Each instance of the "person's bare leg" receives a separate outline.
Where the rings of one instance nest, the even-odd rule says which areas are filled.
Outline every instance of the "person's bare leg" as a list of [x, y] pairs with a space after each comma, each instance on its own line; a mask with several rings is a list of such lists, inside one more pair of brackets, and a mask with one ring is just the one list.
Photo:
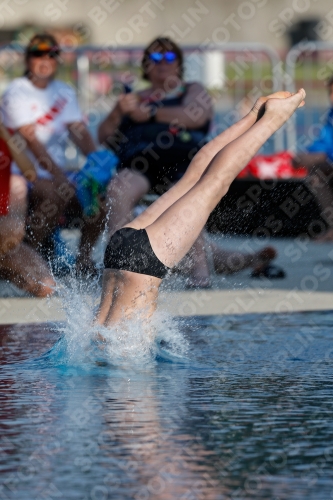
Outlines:
[[331, 187], [333, 178], [333, 169], [332, 164], [329, 163], [325, 153], [298, 153], [293, 160], [293, 165], [296, 167], [306, 167], [309, 169], [309, 173], [305, 180], [306, 185], [313, 194], [319, 206], [323, 220], [325, 220], [328, 226], [327, 231], [323, 234], [320, 235], [314, 240], [318, 242], [333, 241], [333, 192]]
[[172, 267], [179, 262], [190, 249], [202, 230], [211, 212], [228, 190], [231, 183], [234, 179], [272, 134], [284, 124], [302, 102], [306, 93], [302, 89], [293, 96], [283, 99], [268, 99], [263, 117], [242, 135], [223, 148], [214, 158], [197, 184], [179, 199], [152, 223], [146, 230], [155, 253], [160, 260], [168, 267]]
[[0, 218], [0, 272], [2, 277], [10, 280], [20, 288], [39, 297], [44, 297], [53, 293], [54, 289], [55, 283], [45, 262], [32, 248], [22, 242], [25, 232], [25, 218], [27, 205], [26, 200], [27, 194], [26, 183], [22, 177], [13, 175], [11, 178], [10, 195], [10, 208], [8, 216]]
[[149, 190], [150, 186], [149, 181], [141, 174], [128, 169], [124, 169], [109, 183], [107, 198], [109, 206], [108, 225], [110, 234], [112, 234], [120, 228], [131, 221], [133, 217], [133, 210], [137, 204]]
[[88, 218], [88, 217], [83, 218], [84, 223], [81, 231], [81, 235], [76, 262], [76, 271], [79, 276], [82, 273], [90, 273], [94, 274], [96, 270], [93, 262], [91, 256], [92, 251], [99, 237], [105, 228], [107, 221], [107, 214], [108, 212], [105, 206], [101, 204], [98, 213], [95, 217]]
[[187, 288], [194, 288], [198, 287], [203, 288], [207, 288], [211, 285], [209, 262], [208, 263], [207, 251], [209, 251], [209, 245], [206, 237], [203, 231], [196, 240], [188, 253], [177, 266], [177, 270], [188, 276], [186, 284]]
[[251, 253], [247, 253], [234, 250], [227, 250], [223, 248], [214, 241], [209, 241], [208, 244], [211, 248], [215, 272], [221, 274], [232, 274], [247, 268], [259, 269], [269, 264], [272, 260], [276, 258], [277, 252], [273, 247], [267, 246], [256, 252]]
[[43, 298], [53, 294], [55, 290], [55, 282], [43, 258], [29, 245], [22, 242], [13, 250], [0, 258], [0, 271], [2, 276], [11, 281], [17, 286], [37, 297]]
[[[197, 258], [196, 254], [193, 251], [198, 240], [207, 255], [208, 251], [211, 257], [213, 270], [218, 274], [225, 274], [227, 275], [236, 273], [248, 268], [256, 270], [260, 270], [268, 265], [277, 256], [277, 252], [273, 247], [269, 246], [265, 247], [260, 250], [251, 252], [241, 252], [237, 250], [227, 250], [208, 237], [203, 231], [198, 239], [187, 254], [176, 267], [179, 272], [189, 275], [187, 286], [193, 288], [199, 285], [204, 288], [210, 286], [210, 280], [205, 281], [206, 274], [199, 275], [197, 281], [193, 282], [191, 272], [193, 267], [191, 261]], [[206, 265], [209, 270], [207, 258], [201, 265]]]
[[8, 215], [0, 217], [0, 255], [4, 255], [18, 246], [21, 242], [25, 233], [25, 219], [27, 207], [27, 187], [25, 179], [18, 175], [12, 175], [10, 179], [10, 198], [9, 211]]
[[328, 242], [333, 241], [333, 192], [331, 186], [333, 175], [333, 167], [327, 163], [322, 163], [314, 166], [309, 173], [308, 177], [306, 179], [306, 183], [310, 190], [314, 195], [318, 203], [321, 213], [322, 218], [324, 219], [328, 226], [327, 231], [315, 238], [315, 241], [320, 242]]
[[44, 179], [39, 179], [33, 185], [31, 193], [31, 199], [32, 209], [31, 213], [27, 219], [27, 235], [29, 243], [34, 249], [38, 250], [46, 237], [52, 233], [59, 223], [59, 219], [65, 208], [69, 200], [57, 192], [57, 187], [52, 180]]

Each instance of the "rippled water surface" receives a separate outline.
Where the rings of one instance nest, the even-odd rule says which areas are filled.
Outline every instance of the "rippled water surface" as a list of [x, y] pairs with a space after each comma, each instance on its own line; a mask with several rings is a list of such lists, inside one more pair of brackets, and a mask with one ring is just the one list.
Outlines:
[[1, 383], [0, 410], [0, 499], [71, 499], [94, 500], [117, 499], [322, 499], [333, 499], [333, 421], [332, 416], [333, 314], [328, 312], [284, 315], [247, 315], [235, 317], [202, 317], [179, 321], [178, 328], [188, 346], [186, 355], [167, 354], [164, 343], [159, 343], [162, 354], [156, 354], [150, 363], [115, 365], [98, 361], [75, 366], [48, 362], [49, 357], [42, 356], [58, 340], [60, 328], [42, 325], [2, 326], [0, 331]]

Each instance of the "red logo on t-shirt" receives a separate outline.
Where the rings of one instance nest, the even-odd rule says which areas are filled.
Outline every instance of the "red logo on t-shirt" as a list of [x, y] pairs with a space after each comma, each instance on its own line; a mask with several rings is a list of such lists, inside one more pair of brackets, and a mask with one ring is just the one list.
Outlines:
[[62, 97], [58, 99], [57, 99], [54, 104], [46, 114], [38, 119], [36, 122], [37, 124], [44, 125], [51, 121], [62, 111], [65, 106], [68, 100]]

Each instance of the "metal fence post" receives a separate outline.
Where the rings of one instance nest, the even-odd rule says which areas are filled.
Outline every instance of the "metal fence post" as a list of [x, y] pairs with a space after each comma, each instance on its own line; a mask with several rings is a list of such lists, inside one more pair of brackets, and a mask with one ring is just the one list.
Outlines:
[[[286, 56], [285, 62], [286, 82], [286, 88], [291, 92], [295, 92], [296, 86], [304, 86], [307, 93], [306, 104], [308, 110], [307, 114], [310, 130], [317, 121], [317, 118], [313, 112], [311, 114], [311, 107], [313, 104], [317, 115], [321, 105], [321, 99], [318, 100], [316, 85], [321, 82], [323, 83], [321, 91], [324, 87], [324, 82], [329, 76], [333, 74], [333, 42], [310, 41], [304, 40], [290, 49]], [[287, 124], [287, 149], [295, 152], [297, 148], [297, 139], [298, 137], [296, 123], [297, 118], [294, 114]], [[308, 137], [309, 143], [314, 137]], [[306, 128], [307, 123], [304, 123], [302, 128]], [[316, 124], [320, 126], [321, 122]], [[303, 143], [306, 138], [303, 137]]]
[[77, 71], [77, 85], [78, 99], [81, 109], [85, 110], [86, 113], [89, 109], [90, 105], [89, 100], [89, 73], [90, 65], [88, 56], [80, 51], [76, 59]]

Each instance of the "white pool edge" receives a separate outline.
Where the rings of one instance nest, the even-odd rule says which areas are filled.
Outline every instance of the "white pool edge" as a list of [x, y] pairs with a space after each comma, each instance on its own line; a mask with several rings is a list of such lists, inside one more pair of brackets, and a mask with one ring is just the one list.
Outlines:
[[[259, 288], [247, 288], [243, 290], [209, 290], [164, 292], [160, 293], [159, 307], [175, 316], [227, 315], [258, 313], [278, 313], [306, 311], [314, 311], [333, 310], [333, 292], [306, 292], [276, 289], [270, 290], [263, 290]], [[62, 321], [66, 319], [60, 299], [56, 297], [49, 299], [21, 298], [6, 298], [0, 299], [0, 324], [35, 323], [42, 323], [50, 321]]]

